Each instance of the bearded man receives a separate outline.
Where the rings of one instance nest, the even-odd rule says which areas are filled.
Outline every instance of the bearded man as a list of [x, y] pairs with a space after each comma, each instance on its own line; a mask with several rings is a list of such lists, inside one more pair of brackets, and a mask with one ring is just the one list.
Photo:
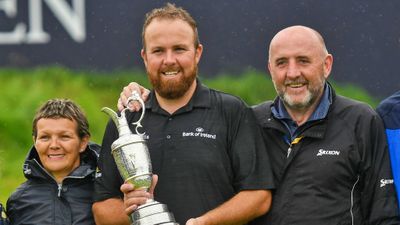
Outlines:
[[[271, 201], [270, 189], [274, 187], [270, 164], [261, 133], [251, 109], [239, 98], [207, 88], [197, 78], [197, 67], [204, 47], [199, 42], [196, 23], [186, 11], [168, 3], [165, 7], [153, 10], [147, 14], [142, 33], [143, 48], [141, 54], [153, 89], [146, 103], [144, 118], [142, 122], [152, 162], [153, 172], [159, 176], [155, 176], [153, 184], [158, 183], [155, 191], [146, 192], [142, 190], [137, 190], [130, 184], [125, 184], [119, 174], [111, 154], [111, 145], [118, 137], [117, 127], [111, 121], [106, 127], [99, 163], [99, 176], [96, 181], [96, 195], [93, 210], [97, 224], [130, 224], [127, 215], [154, 195], [155, 200], [167, 204], [179, 224], [244, 224], [268, 211]], [[131, 113], [126, 115], [130, 124], [139, 118], [140, 113]]]
[[253, 108], [259, 123], [263, 128], [264, 136], [271, 161], [277, 187], [273, 194], [272, 208], [268, 214], [268, 224], [277, 225], [295, 224], [300, 225], [328, 225], [399, 224], [398, 211], [383, 123], [375, 111], [367, 105], [336, 94], [332, 86], [326, 81], [330, 74], [333, 62], [333, 56], [329, 54], [322, 37], [316, 30], [303, 26], [292, 26], [281, 30], [270, 41], [268, 66], [278, 97], [273, 101], [267, 101]]

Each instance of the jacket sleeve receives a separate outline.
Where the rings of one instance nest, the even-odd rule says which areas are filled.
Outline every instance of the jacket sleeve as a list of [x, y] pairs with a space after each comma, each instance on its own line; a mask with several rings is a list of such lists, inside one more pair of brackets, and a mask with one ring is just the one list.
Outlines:
[[367, 116], [367, 119], [359, 122], [366, 125], [365, 126], [361, 125], [360, 130], [358, 130], [360, 143], [359, 145], [363, 150], [362, 158], [363, 163], [362, 167], [363, 171], [361, 175], [362, 186], [361, 195], [361, 205], [363, 214], [366, 218], [367, 224], [399, 224], [398, 207], [395, 189], [394, 187], [387, 142], [383, 123], [377, 114], [373, 114], [372, 116]]

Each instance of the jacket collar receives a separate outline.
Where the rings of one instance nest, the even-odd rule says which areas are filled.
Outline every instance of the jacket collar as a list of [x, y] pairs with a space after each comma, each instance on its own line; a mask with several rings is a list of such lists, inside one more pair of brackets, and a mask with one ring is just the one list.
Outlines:
[[[323, 118], [312, 121], [301, 126], [299, 128], [302, 136], [317, 138], [323, 138], [325, 131], [327, 128], [327, 124], [322, 122], [327, 119], [328, 112], [333, 109], [335, 100], [336, 98], [336, 94], [333, 88], [329, 82], [327, 82], [328, 87], [329, 86], [331, 94], [329, 98], [332, 103], [329, 105], [328, 110]], [[287, 129], [281, 119], [275, 117], [272, 111], [272, 108], [277, 102], [279, 98], [278, 96], [273, 102], [269, 101], [264, 103], [260, 106], [264, 108], [265, 115], [259, 120], [262, 127], [275, 129], [283, 133], [287, 133]]]
[[[74, 177], [85, 177], [89, 175], [93, 174], [97, 165], [97, 161], [99, 156], [100, 146], [94, 143], [89, 143], [85, 151], [80, 155], [81, 163], [79, 167], [73, 171], [69, 176]], [[34, 178], [50, 179], [54, 179], [44, 168], [41, 162], [35, 147], [33, 145], [28, 153], [23, 166], [23, 171], [24, 175], [27, 179]]]
[[[325, 118], [328, 112], [330, 106], [332, 102], [332, 89], [330, 85], [329, 85], [327, 81], [324, 86], [324, 89], [322, 97], [317, 107], [310, 117], [307, 122], [310, 121], [319, 120]], [[292, 120], [283, 103], [281, 99], [282, 98], [277, 97], [274, 102], [274, 103], [271, 108], [274, 116], [279, 119], [290, 120]]]
[[325, 118], [327, 114], [332, 101], [331, 87], [326, 82], [324, 86], [324, 90], [322, 96], [322, 97], [315, 110], [311, 115], [304, 125], [299, 127], [292, 119], [286, 109], [281, 98], [277, 97], [274, 103], [271, 108], [273, 116], [281, 121], [285, 126], [289, 132], [287, 139], [291, 141], [299, 135], [302, 130], [301, 127], [304, 127], [306, 125]]

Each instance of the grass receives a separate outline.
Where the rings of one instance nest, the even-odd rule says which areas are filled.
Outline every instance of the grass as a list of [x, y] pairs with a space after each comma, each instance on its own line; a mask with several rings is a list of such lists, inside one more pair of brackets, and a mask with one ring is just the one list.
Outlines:
[[[22, 166], [26, 153], [32, 144], [31, 125], [36, 109], [47, 100], [51, 98], [69, 98], [79, 104], [86, 113], [89, 121], [93, 142], [101, 143], [102, 137], [108, 116], [100, 112], [101, 108], [105, 106], [116, 109], [116, 102], [123, 87], [131, 81], [135, 81], [149, 87], [146, 75], [141, 71], [115, 71], [111, 73], [88, 71], [75, 71], [58, 67], [45, 67], [33, 69], [18, 69], [6, 68], [0, 69], [0, 81], [2, 85], [0, 92], [1, 99], [0, 105], [0, 202], [5, 203], [8, 197], [14, 189], [24, 181]], [[275, 98], [275, 91], [268, 75], [254, 71], [248, 71], [239, 76], [221, 75], [214, 78], [201, 78], [202, 82], [213, 88], [239, 96], [250, 105], [259, 103], [265, 100], [269, 100]], [[362, 89], [353, 85], [336, 84], [332, 82], [338, 93], [366, 102], [375, 107], [379, 102]]]

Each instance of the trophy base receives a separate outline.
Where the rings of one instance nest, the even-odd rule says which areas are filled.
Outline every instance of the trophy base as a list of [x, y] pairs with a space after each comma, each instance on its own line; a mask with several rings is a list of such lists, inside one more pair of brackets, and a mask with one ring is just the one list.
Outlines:
[[165, 225], [179, 225], [179, 224], [175, 222], [175, 219], [172, 213], [168, 211], [168, 207], [166, 205], [153, 200], [148, 200], [148, 202], [140, 206], [132, 213], [130, 217], [133, 222], [132, 225], [156, 225], [160, 224]]

